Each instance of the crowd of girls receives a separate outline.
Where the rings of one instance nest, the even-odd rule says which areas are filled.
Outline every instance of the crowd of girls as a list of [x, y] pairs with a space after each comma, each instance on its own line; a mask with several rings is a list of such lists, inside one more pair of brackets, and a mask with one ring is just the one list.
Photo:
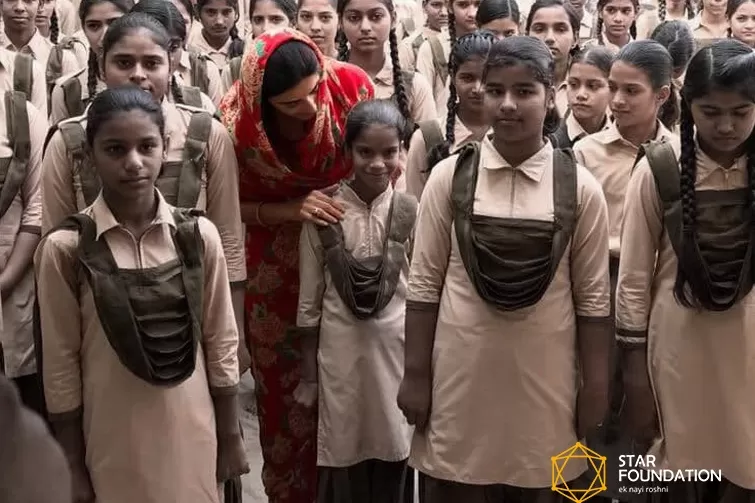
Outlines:
[[[618, 455], [651, 453], [667, 469], [722, 469], [722, 483], [671, 484], [664, 496], [643, 495], [642, 503], [745, 503], [755, 499], [755, 406], [745, 382], [755, 349], [750, 342], [755, 163], [752, 152], [755, 123], [755, 1], [597, 0], [595, 7], [581, 0], [337, 0], [80, 0], [3, 0], [0, 61], [0, 263], [0, 430], [25, 432], [11, 448], [51, 453], [41, 468], [75, 503], [152, 501], [239, 502], [240, 475], [249, 471], [239, 427], [238, 382], [248, 369], [254, 377], [265, 492], [272, 503], [412, 503], [417, 492], [422, 503], [563, 503], [568, 499], [553, 488], [551, 458], [581, 441], [608, 457], [607, 489], [594, 500], [634, 503], [618, 490]], [[578, 460], [561, 469], [562, 483], [588, 492], [594, 467]], [[5, 378], [13, 382], [22, 404], [44, 416], [57, 448], [19, 408]], [[0, 452], [0, 501], [8, 478]], [[20, 455], [16, 470], [30, 462]]]

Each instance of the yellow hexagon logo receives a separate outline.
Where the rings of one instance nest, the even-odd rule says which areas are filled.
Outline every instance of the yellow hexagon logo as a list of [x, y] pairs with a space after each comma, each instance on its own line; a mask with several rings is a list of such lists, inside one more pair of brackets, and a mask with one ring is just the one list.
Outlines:
[[[578, 441], [574, 446], [551, 458], [552, 464], [552, 490], [560, 494], [574, 503], [582, 503], [606, 490], [606, 457], [601, 455], [585, 446]], [[585, 489], [570, 488], [568, 484], [563, 478], [563, 472], [569, 460], [585, 459], [595, 475], [589, 487]]]

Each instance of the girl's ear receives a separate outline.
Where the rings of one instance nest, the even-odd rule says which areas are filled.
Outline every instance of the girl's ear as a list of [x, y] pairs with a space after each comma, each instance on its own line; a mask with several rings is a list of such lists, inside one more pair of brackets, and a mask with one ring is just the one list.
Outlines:
[[663, 105], [670, 97], [671, 89], [670, 85], [664, 85], [656, 92], [656, 97], [659, 107]]
[[554, 86], [550, 86], [546, 87], [546, 109], [550, 109], [555, 107], [555, 100], [556, 90]]

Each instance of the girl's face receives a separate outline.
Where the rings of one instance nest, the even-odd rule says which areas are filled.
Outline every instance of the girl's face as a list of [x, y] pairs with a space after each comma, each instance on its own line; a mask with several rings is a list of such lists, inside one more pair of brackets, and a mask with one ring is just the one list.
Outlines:
[[278, 113], [291, 118], [302, 121], [308, 121], [314, 118], [317, 112], [318, 107], [316, 99], [321, 79], [319, 74], [314, 74], [301, 80], [297, 85], [282, 93], [269, 99], [269, 103]]
[[39, 7], [35, 19], [35, 24], [39, 30], [47, 34], [49, 34], [51, 22], [51, 18], [55, 8], [56, 2], [55, 0], [40, 0]]
[[84, 33], [92, 49], [97, 53], [102, 49], [102, 41], [107, 30], [111, 23], [124, 15], [113, 3], [106, 1], [102, 1], [90, 7], [84, 19], [83, 28]]
[[206, 32], [213, 37], [218, 39], [230, 37], [230, 31], [237, 21], [238, 15], [236, 9], [225, 0], [208, 0], [199, 11], [199, 17], [203, 27]]
[[105, 56], [103, 63], [103, 74], [105, 83], [109, 87], [115, 87], [127, 85], [133, 85], [151, 93], [157, 101], [162, 101], [168, 90], [171, 73], [171, 69], [168, 52], [154, 41], [152, 34], [149, 30], [142, 28], [130, 32], [120, 38], [110, 49]]
[[535, 37], [543, 41], [550, 50], [556, 63], [565, 63], [568, 59], [570, 51], [577, 44], [577, 39], [572, 29], [567, 12], [562, 6], [552, 6], [539, 9], [534, 14], [528, 35]]
[[691, 104], [691, 110], [698, 137], [702, 145], [711, 157], [730, 157], [731, 153], [740, 151], [755, 127], [755, 104], [752, 100], [736, 92], [716, 90], [703, 97], [693, 100]]
[[426, 15], [427, 23], [428, 27], [433, 30], [438, 31], [447, 26], [448, 23], [447, 0], [426, 0], [423, 7]]
[[702, 4], [703, 6], [703, 10], [712, 16], [717, 17], [721, 17], [726, 15], [727, 0], [703, 0]]
[[33, 32], [35, 27], [35, 20], [40, 7], [39, 0], [2, 0], [0, 4], [3, 22], [6, 30], [21, 32]]
[[612, 97], [607, 78], [597, 66], [584, 63], [573, 63], [570, 68], [567, 79], [567, 95], [570, 108], [575, 118], [580, 121], [585, 121], [604, 118]]
[[740, 5], [733, 14], [730, 19], [730, 24], [732, 35], [736, 39], [752, 47], [755, 47], [755, 2], [751, 1], [747, 1]]
[[536, 79], [532, 71], [525, 65], [518, 64], [512, 66], [489, 69], [486, 78], [484, 96], [484, 108], [491, 120], [494, 133], [499, 140], [514, 143], [530, 140], [535, 137], [543, 137], [543, 126], [548, 108], [553, 106], [554, 92], [553, 87], [547, 87]]
[[609, 0], [601, 10], [600, 15], [603, 20], [604, 28], [607, 34], [617, 38], [622, 37], [629, 34], [629, 29], [634, 22], [637, 14], [632, 0]]
[[350, 0], [344, 11], [341, 22], [344, 33], [351, 45], [352, 50], [366, 53], [378, 51], [382, 51], [385, 43], [388, 39], [393, 21], [391, 14], [385, 4], [379, 0]]
[[482, 114], [484, 110], [483, 103], [482, 78], [485, 64], [485, 60], [480, 57], [473, 57], [460, 64], [454, 78], [454, 83], [459, 101], [460, 106], [472, 112], [476, 112]]
[[297, 28], [312, 39], [325, 54], [329, 56], [328, 51], [332, 51], [334, 47], [336, 34], [338, 26], [338, 17], [335, 9], [331, 4], [329, 0], [300, 0], [299, 9], [297, 16]]
[[500, 18], [489, 22], [480, 26], [481, 29], [485, 29], [491, 31], [499, 39], [515, 36], [519, 34], [519, 27], [516, 22], [509, 18]]
[[89, 153], [93, 165], [97, 167], [105, 195], [115, 196], [122, 201], [136, 200], [148, 195], [154, 188], [155, 182], [160, 172], [163, 160], [164, 142], [154, 118], [141, 109], [115, 113], [109, 120], [102, 123], [95, 135]]
[[350, 184], [361, 197], [371, 200], [386, 190], [390, 182], [390, 175], [400, 167], [401, 146], [399, 136], [395, 127], [379, 124], [367, 125], [354, 141], [349, 153], [353, 163], [354, 177]]
[[612, 65], [609, 77], [609, 85], [612, 95], [610, 108], [618, 126], [623, 127], [652, 124], [656, 121], [658, 110], [669, 97], [670, 89], [667, 85], [658, 90], [654, 90], [647, 74], [642, 70], [623, 61], [617, 61]]
[[171, 0], [171, 3], [177, 8], [181, 15], [185, 23], [186, 27], [186, 32], [191, 34], [191, 28], [193, 24], [193, 19], [190, 12], [188, 12], [186, 8], [182, 2], [178, 0]]
[[475, 31], [477, 28], [476, 20], [475, 20], [478, 8], [479, 8], [480, 0], [452, 0], [452, 7], [455, 18], [456, 27], [458, 35]]
[[256, 0], [254, 3], [254, 8], [250, 16], [253, 30], [253, 37], [257, 37], [268, 31], [276, 29], [289, 27], [291, 23], [283, 10], [272, 0]]

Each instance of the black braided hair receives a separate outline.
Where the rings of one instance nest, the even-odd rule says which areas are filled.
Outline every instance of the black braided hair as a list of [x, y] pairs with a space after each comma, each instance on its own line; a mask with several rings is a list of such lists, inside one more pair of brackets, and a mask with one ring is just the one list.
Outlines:
[[87, 103], [91, 103], [94, 99], [97, 93], [97, 85], [100, 77], [99, 72], [99, 63], [97, 55], [91, 47], [89, 50], [88, 62], [87, 87], [89, 97], [88, 98]]
[[[681, 120], [680, 193], [682, 209], [682, 237], [681, 250], [677, 257], [678, 261], [677, 274], [674, 287], [674, 296], [680, 305], [690, 308], [716, 308], [702, 301], [709, 298], [705, 283], [700, 278], [696, 224], [697, 224], [696, 174], [695, 127], [691, 106], [694, 101], [718, 90], [737, 93], [755, 103], [755, 54], [749, 46], [734, 40], [723, 40], [701, 49], [694, 55], [688, 67], [682, 92]], [[755, 129], [746, 141], [750, 209], [755, 223]]]
[[165, 119], [161, 106], [152, 96], [133, 86], [123, 86], [104, 90], [92, 103], [87, 113], [86, 137], [88, 145], [92, 146], [95, 138], [102, 125], [113, 118], [117, 114], [134, 110], [139, 110], [145, 112], [152, 118], [160, 133], [160, 138], [164, 137], [165, 129]]
[[59, 24], [58, 19], [57, 12], [53, 9], [50, 21], [50, 41], [54, 44], [58, 44], [59, 32]]
[[[173, 96], [174, 103], [184, 103], [184, 98], [182, 90], [177, 81], [177, 77], [176, 77], [175, 73], [171, 75], [170, 87], [171, 85], [171, 93]], [[166, 1], [162, 0], [160, 1]]]
[[695, 43], [692, 31], [687, 22], [679, 20], [665, 21], [655, 28], [650, 38], [662, 44], [667, 49], [673, 60], [673, 67], [675, 72], [683, 72], [686, 68], [695, 50]]
[[349, 46], [347, 38], [345, 34], [341, 28], [339, 28], [336, 37], [336, 41], [338, 53], [338, 60], [346, 62], [348, 61], [350, 54]]
[[[688, 19], [694, 19], [695, 15], [696, 15], [692, 1], [693, 0], [685, 0], [685, 9], [687, 16]], [[702, 1], [701, 4], [702, 6]]]
[[235, 24], [231, 28], [229, 34], [232, 41], [229, 48], [228, 57], [229, 60], [243, 55], [244, 49], [244, 41], [239, 37], [238, 29]]
[[460, 104], [457, 99], [455, 83], [456, 74], [461, 65], [474, 58], [479, 58], [485, 61], [492, 46], [496, 39], [496, 35], [487, 30], [478, 30], [459, 38], [452, 48], [449, 59], [449, 99], [447, 111], [445, 141], [431, 148], [427, 155], [428, 173], [438, 163], [450, 155], [450, 150], [455, 141], [455, 122]]
[[402, 114], [408, 119], [413, 119], [411, 112], [410, 103], [407, 93], [406, 84], [402, 72], [398, 56], [398, 42], [395, 28], [391, 27], [389, 34], [389, 40], [390, 56], [392, 65], [394, 92], [398, 107]]
[[665, 21], [667, 13], [666, 0], [658, 0], [658, 17], [661, 23]]
[[604, 45], [604, 41], [602, 36], [603, 26], [603, 19], [601, 14], [599, 10], [598, 9], [598, 14], [596, 24], [595, 26], [596, 34], [599, 45]]

